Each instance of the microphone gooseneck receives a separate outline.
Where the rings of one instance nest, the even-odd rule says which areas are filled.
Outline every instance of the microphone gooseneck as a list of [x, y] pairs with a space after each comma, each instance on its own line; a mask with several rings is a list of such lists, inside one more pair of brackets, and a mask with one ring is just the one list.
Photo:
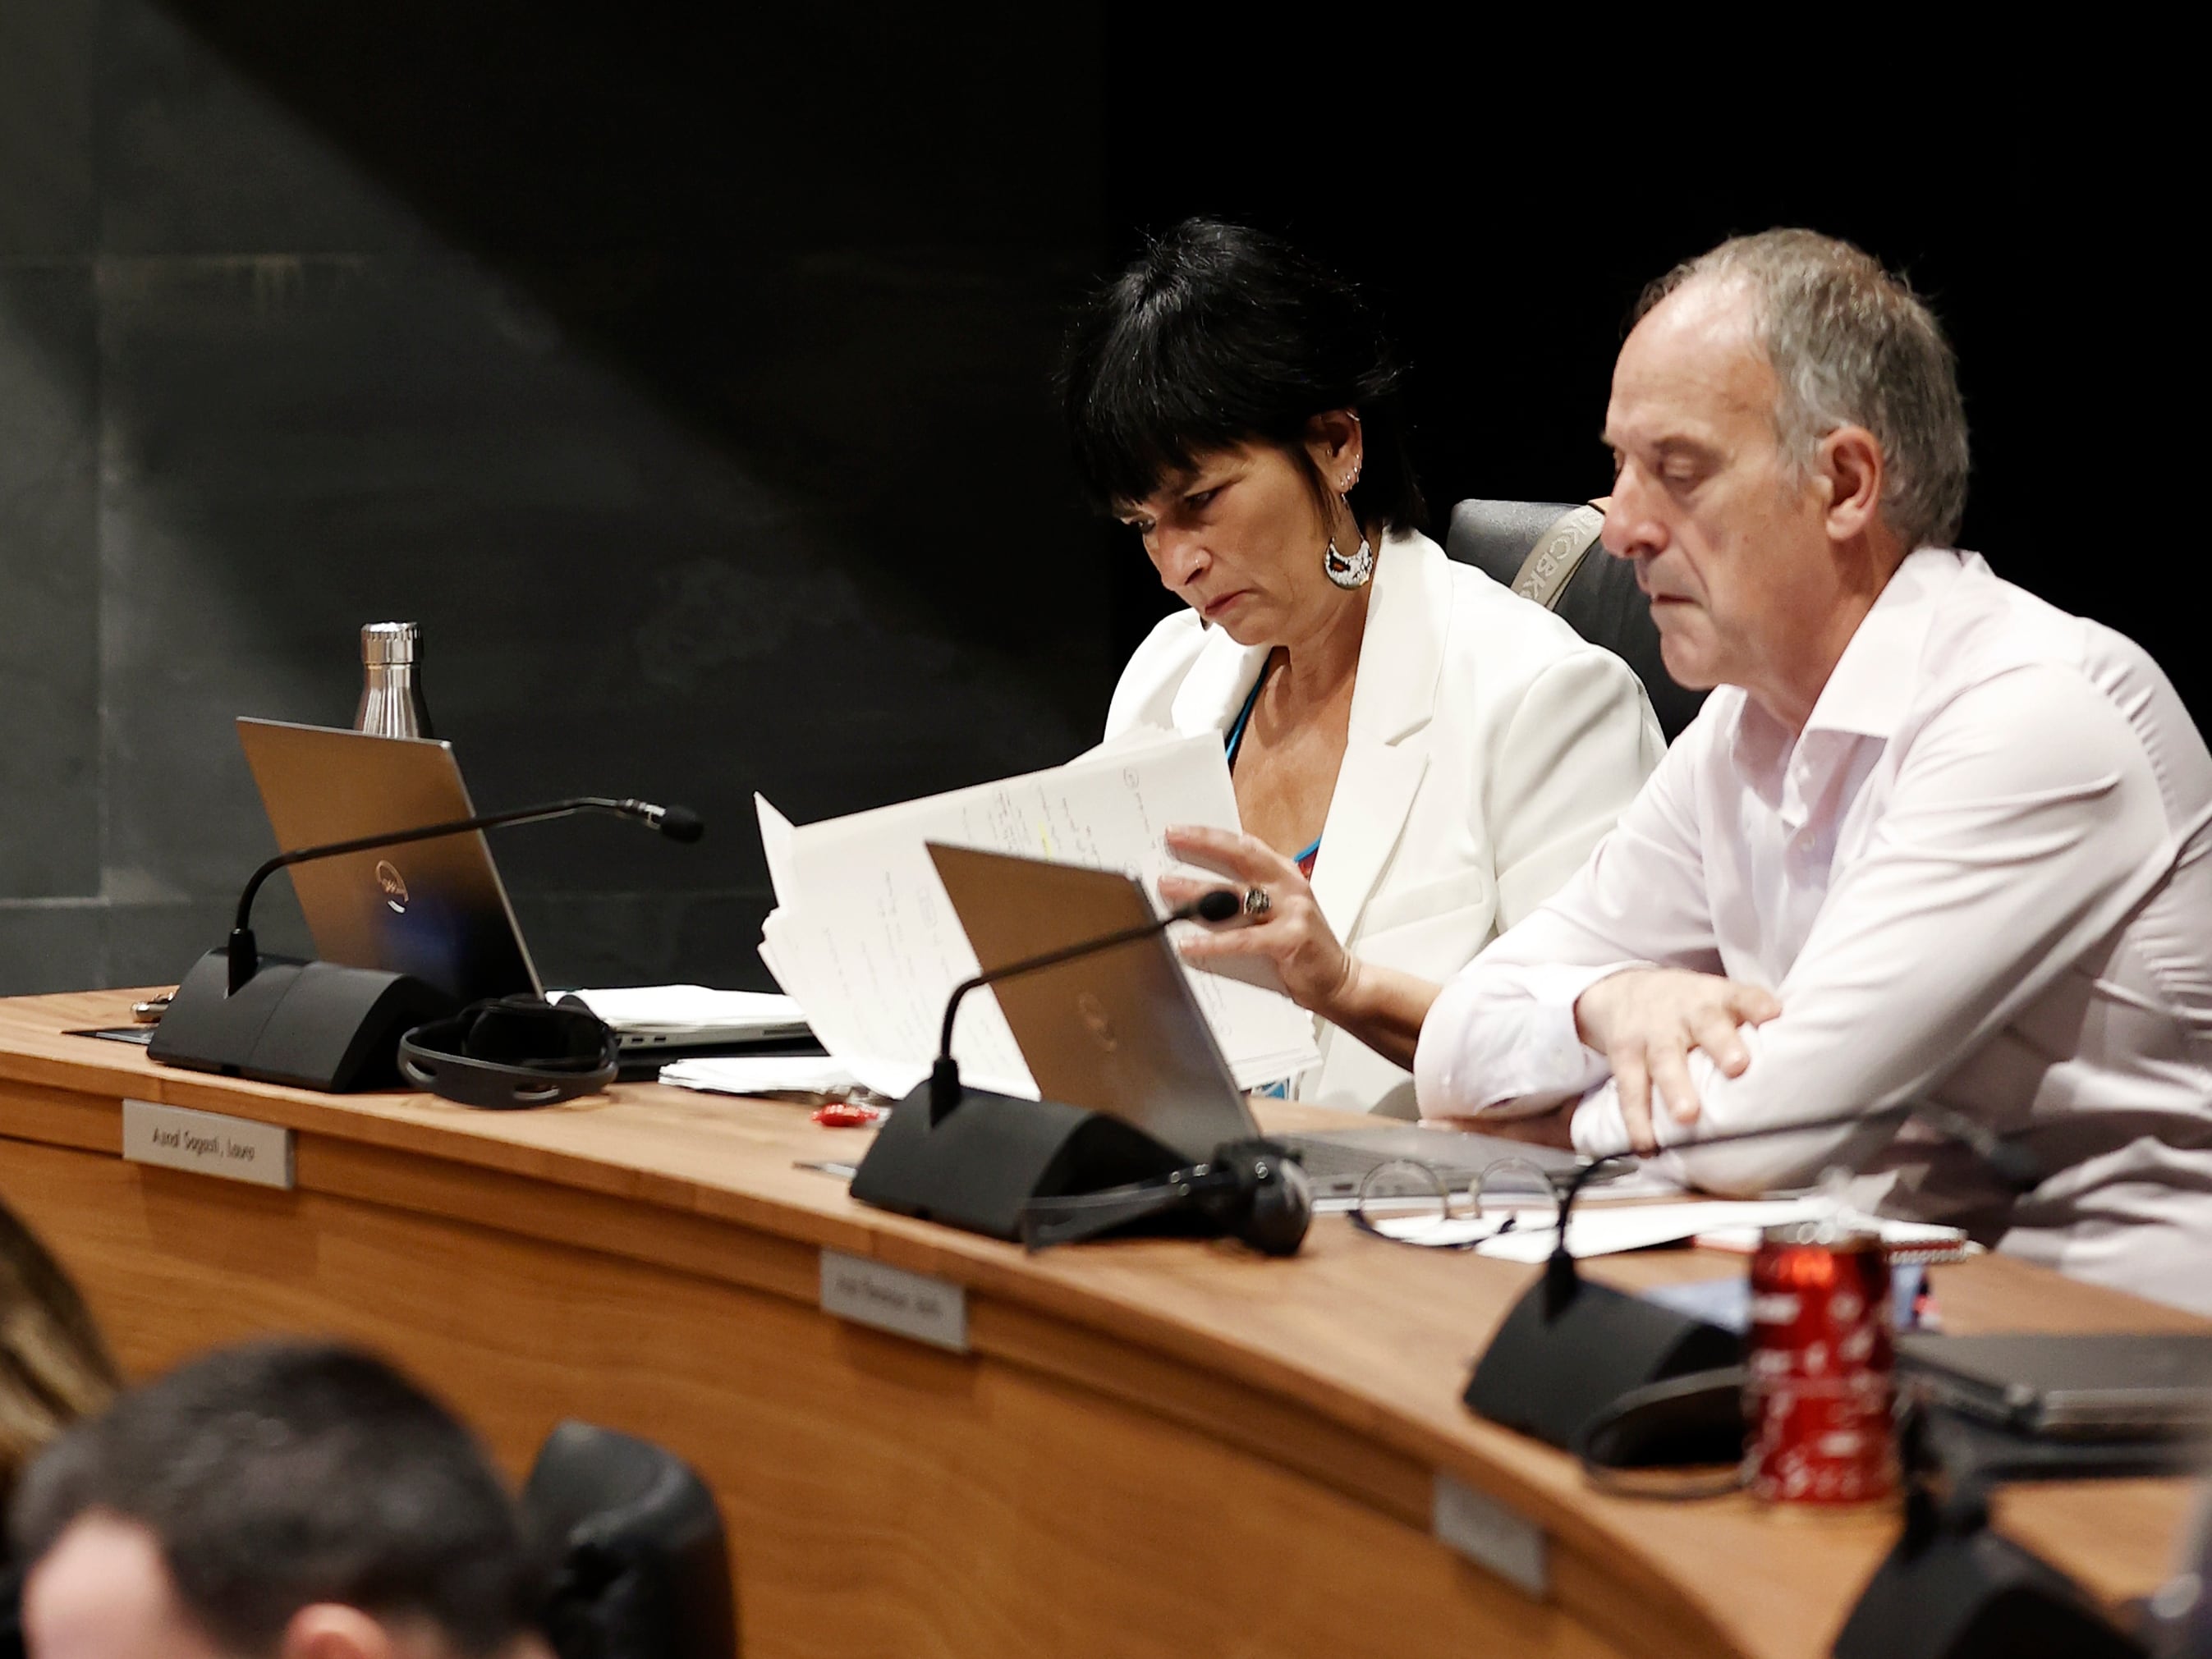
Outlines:
[[248, 879], [240, 895], [228, 949], [228, 990], [234, 994], [249, 982], [258, 967], [257, 943], [249, 922], [252, 907], [263, 883], [277, 870], [298, 864], [486, 829], [561, 817], [587, 811], [602, 811], [647, 823], [677, 842], [696, 842], [704, 832], [699, 816], [681, 806], [664, 806], [635, 799], [583, 797], [285, 851], [262, 864]]
[[1555, 1318], [1577, 1295], [1581, 1283], [1574, 1260], [1568, 1248], [1568, 1227], [1575, 1205], [1583, 1188], [1600, 1170], [1610, 1164], [1638, 1156], [1632, 1152], [1600, 1155], [1577, 1170], [1559, 1200], [1558, 1229], [1554, 1249], [1547, 1262], [1544, 1279], [1546, 1315]]
[[941, 1026], [939, 1051], [932, 1068], [930, 1081], [930, 1123], [933, 1127], [958, 1104], [961, 1087], [958, 1066], [951, 1053], [953, 1032], [960, 1005], [969, 992], [995, 982], [1063, 963], [1079, 957], [1152, 937], [1179, 921], [1195, 920], [1216, 923], [1231, 920], [1243, 908], [1240, 896], [1231, 890], [1216, 889], [1159, 919], [1011, 963], [963, 980], [950, 994]]

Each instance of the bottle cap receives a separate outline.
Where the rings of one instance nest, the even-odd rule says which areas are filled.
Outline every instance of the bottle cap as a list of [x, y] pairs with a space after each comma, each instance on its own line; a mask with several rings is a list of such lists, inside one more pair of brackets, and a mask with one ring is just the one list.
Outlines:
[[362, 658], [365, 665], [387, 665], [416, 662], [419, 649], [419, 628], [414, 622], [386, 622], [365, 624], [362, 630]]

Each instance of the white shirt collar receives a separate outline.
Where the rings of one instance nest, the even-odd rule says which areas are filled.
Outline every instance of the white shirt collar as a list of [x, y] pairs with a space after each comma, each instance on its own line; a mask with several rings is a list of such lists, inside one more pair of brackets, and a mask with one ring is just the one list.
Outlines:
[[1899, 732], [1909, 709], [1928, 629], [1939, 602], [1969, 557], [1950, 550], [1928, 547], [1910, 554], [1881, 591], [1832, 671], [1801, 733], [1794, 735], [1747, 696], [1743, 696], [1734, 748], [1747, 775], [1757, 775], [1792, 754], [1815, 732], [1888, 740]]

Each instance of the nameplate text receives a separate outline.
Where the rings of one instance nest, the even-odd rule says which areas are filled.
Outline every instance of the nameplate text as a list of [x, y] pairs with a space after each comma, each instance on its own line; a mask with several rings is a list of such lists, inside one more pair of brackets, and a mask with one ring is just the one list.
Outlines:
[[1492, 1571], [1536, 1599], [1545, 1599], [1548, 1591], [1547, 1536], [1540, 1528], [1492, 1498], [1440, 1471], [1434, 1475], [1432, 1491], [1432, 1532], [1440, 1541], [1463, 1556]]
[[968, 1352], [967, 1311], [963, 1285], [825, 1249], [820, 1257], [820, 1308], [831, 1315], [957, 1352]]
[[236, 1117], [126, 1098], [122, 1103], [122, 1150], [125, 1160], [287, 1190], [294, 1187], [294, 1133], [290, 1129]]

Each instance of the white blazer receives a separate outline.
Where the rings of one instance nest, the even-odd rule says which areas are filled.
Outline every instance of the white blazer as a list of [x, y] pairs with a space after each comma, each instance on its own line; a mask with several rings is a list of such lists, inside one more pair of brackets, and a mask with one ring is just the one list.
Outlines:
[[[1389, 536], [1377, 554], [1342, 767], [1329, 805], [1311, 886], [1336, 935], [1362, 958], [1442, 982], [1560, 886], [1609, 830], [1662, 756], [1665, 744], [1640, 683], [1620, 657], [1582, 640], [1565, 623], [1412, 532]], [[1226, 733], [1266, 662], [1266, 647], [1243, 647], [1187, 610], [1158, 623], [1127, 665], [1109, 706], [1106, 738], [1143, 726]], [[1347, 1109], [1414, 1117], [1412, 1075], [1358, 1042], [1316, 1021], [1322, 1066], [1297, 1080], [1292, 1097]]]

